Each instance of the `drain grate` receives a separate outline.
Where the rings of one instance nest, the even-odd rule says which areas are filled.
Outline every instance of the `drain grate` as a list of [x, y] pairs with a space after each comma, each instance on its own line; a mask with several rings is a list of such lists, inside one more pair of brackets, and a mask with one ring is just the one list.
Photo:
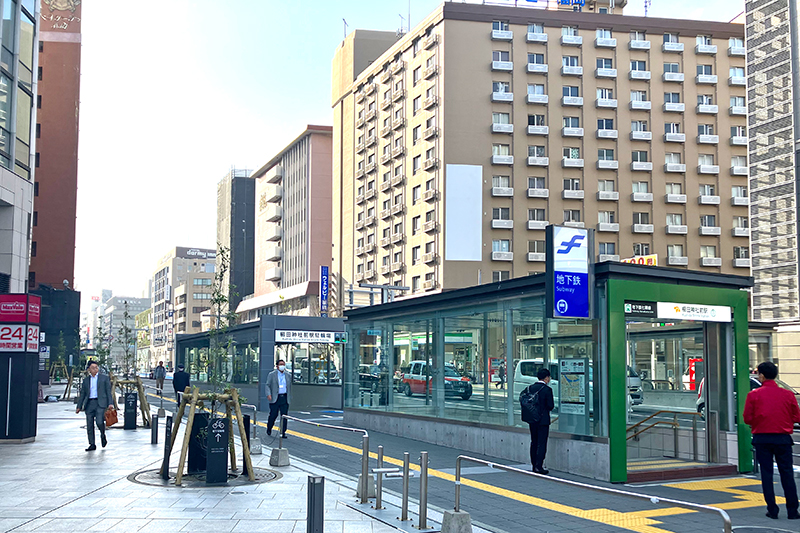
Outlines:
[[[218, 487], [221, 485], [206, 485], [205, 473], [188, 474], [183, 476], [181, 487], [175, 487], [176, 470], [171, 470], [170, 475], [168, 480], [162, 479], [159, 473], [159, 469], [154, 469], [133, 473], [126, 478], [132, 482], [145, 485], [168, 488], [191, 488]], [[239, 472], [228, 472], [228, 481], [226, 486], [234, 487], [265, 483], [281, 479], [282, 473], [262, 468], [254, 468], [255, 481], [251, 482], [247, 476], [243, 475]], [[231, 494], [244, 494], [247, 492], [241, 491], [236, 491]]]

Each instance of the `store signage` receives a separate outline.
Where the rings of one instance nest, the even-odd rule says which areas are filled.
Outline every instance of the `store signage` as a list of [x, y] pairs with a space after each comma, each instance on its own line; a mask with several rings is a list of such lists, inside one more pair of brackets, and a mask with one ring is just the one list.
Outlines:
[[704, 321], [711, 322], [731, 322], [732, 316], [730, 307], [722, 306], [714, 306], [699, 304], [671, 303], [672, 302], [657, 302], [657, 308], [658, 318], [682, 320]]
[[381, 330], [368, 329], [367, 331], [367, 335], [370, 336], [379, 336], [382, 334]]
[[657, 318], [657, 309], [656, 302], [629, 301], [625, 301], [624, 306], [624, 312], [626, 316], [640, 317], [653, 318]]
[[320, 266], [320, 285], [319, 289], [320, 309], [320, 317], [328, 317], [329, 291], [329, 266]]
[[28, 298], [28, 294], [5, 294], [0, 296], [0, 323], [19, 322], [26, 322], [27, 318]]
[[342, 332], [311, 331], [289, 330], [275, 330], [275, 343], [327, 343], [331, 344], [338, 343], [347, 343], [346, 333]]
[[548, 226], [547, 231], [548, 246], [547, 251], [548, 315], [554, 318], [590, 318], [590, 237], [589, 230], [579, 228]]
[[650, 254], [652, 255], [636, 256], [631, 258], [621, 259], [620, 262], [624, 263], [628, 263], [644, 265], [649, 266], [658, 266], [658, 254]]
[[0, 324], [0, 352], [24, 352], [26, 344], [26, 324]]
[[48, 346], [40, 346], [40, 358], [43, 359], [49, 359], [50, 357], [50, 347]]
[[28, 325], [27, 330], [27, 336], [26, 351], [32, 353], [39, 353], [39, 343], [40, 329], [39, 325]]

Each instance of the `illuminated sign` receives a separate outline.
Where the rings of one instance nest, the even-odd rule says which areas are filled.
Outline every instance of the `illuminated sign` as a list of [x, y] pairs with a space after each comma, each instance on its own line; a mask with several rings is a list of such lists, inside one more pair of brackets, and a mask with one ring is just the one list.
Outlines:
[[650, 254], [652, 255], [639, 256], [635, 256], [631, 258], [621, 259], [620, 262], [624, 263], [628, 263], [644, 265], [651, 266], [658, 266], [658, 258], [657, 254]]
[[345, 332], [315, 331], [287, 330], [275, 330], [275, 343], [318, 343], [335, 344], [347, 342], [347, 337]]
[[547, 231], [548, 244], [547, 251], [548, 315], [554, 318], [589, 318], [590, 314], [589, 250], [590, 244], [589, 233], [587, 229], [555, 226], [548, 226]]

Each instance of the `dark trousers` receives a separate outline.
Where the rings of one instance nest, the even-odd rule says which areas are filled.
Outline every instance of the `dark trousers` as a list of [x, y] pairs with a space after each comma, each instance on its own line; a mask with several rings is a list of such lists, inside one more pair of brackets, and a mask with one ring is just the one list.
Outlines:
[[105, 436], [105, 410], [99, 407], [97, 399], [89, 399], [85, 409], [86, 420], [87, 424], [86, 429], [87, 429], [88, 441], [91, 447], [95, 445], [95, 423], [101, 435]]
[[530, 454], [531, 463], [534, 469], [543, 469], [543, 465], [547, 449], [547, 444], [549, 433], [549, 425], [529, 424], [531, 437]]
[[[267, 426], [268, 432], [271, 432], [274, 423], [278, 416], [279, 410], [282, 415], [287, 415], [289, 406], [287, 396], [286, 394], [279, 394], [275, 402], [269, 404], [270, 413]], [[281, 430], [282, 435], [285, 435], [286, 427], [286, 420], [284, 420]]]
[[775, 501], [773, 467], [773, 457], [777, 465], [781, 483], [786, 501], [788, 515], [794, 515], [798, 513], [798, 497], [796, 485], [793, 474], [792, 444], [755, 443], [756, 458], [760, 468], [763, 494], [769, 514], [778, 515], [779, 509]]

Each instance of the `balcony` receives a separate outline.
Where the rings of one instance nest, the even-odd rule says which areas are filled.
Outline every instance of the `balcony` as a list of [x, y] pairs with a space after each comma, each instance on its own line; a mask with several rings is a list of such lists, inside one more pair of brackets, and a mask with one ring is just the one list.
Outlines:
[[718, 76], [714, 75], [696, 75], [696, 83], [701, 84], [714, 85], [718, 83]]
[[749, 174], [748, 167], [744, 166], [734, 166], [730, 168], [730, 173], [731, 175], [740, 176], [748, 176]]
[[391, 78], [391, 70], [387, 70], [383, 72], [382, 72], [379, 79], [380, 79], [381, 83], [387, 83]]
[[527, 188], [527, 198], [541, 198], [545, 199], [549, 198], [549, 189], [543, 188]]
[[750, 237], [750, 229], [745, 227], [736, 227], [732, 228], [731, 233], [732, 237]]
[[423, 76], [425, 79], [429, 79], [437, 75], [438, 73], [438, 65], [432, 65], [424, 70], [423, 72]]
[[598, 232], [608, 232], [619, 233], [619, 223], [598, 223], [596, 228]]
[[492, 125], [491, 132], [496, 133], [513, 134], [514, 129], [513, 124], [507, 124], [493, 123]]
[[392, 121], [392, 128], [393, 130], [397, 130], [405, 126], [405, 118], [401, 117], [397, 118]]
[[527, 94], [527, 103], [530, 104], [547, 105], [549, 101], [548, 95], [538, 94]]
[[492, 102], [498, 102], [509, 103], [513, 102], [513, 93], [505, 92], [493, 92], [491, 98]]
[[602, 129], [596, 131], [596, 137], [599, 139], [618, 139], [618, 130], [612, 129]]
[[574, 221], [568, 221], [564, 220], [563, 225], [567, 227], [580, 228], [585, 228], [585, 224], [584, 222]]
[[549, 225], [549, 221], [528, 220], [527, 226], [528, 230], [545, 230], [548, 225]]
[[631, 162], [631, 171], [653, 171], [653, 162]]
[[751, 266], [751, 262], [750, 258], [738, 258], [732, 260], [733, 267], [738, 268], [750, 268]]
[[396, 204], [391, 207], [391, 211], [392, 215], [398, 215], [404, 213], [405, 209], [405, 205], [401, 203], [400, 204]]
[[598, 254], [598, 257], [597, 262], [619, 262], [620, 260], [620, 256], [616, 254]]
[[509, 30], [492, 30], [491, 35], [491, 40], [505, 41], [509, 41], [513, 40], [513, 32]]
[[381, 219], [385, 220], [391, 217], [391, 210], [389, 207], [388, 209], [384, 209], [380, 211], [380, 215], [379, 213]]
[[729, 115], [734, 116], [746, 116], [747, 114], [747, 107], [745, 106], [731, 106], [729, 109]]
[[746, 57], [746, 48], [743, 46], [729, 46], [728, 51], [728, 56], [735, 57]]
[[699, 114], [714, 114], [714, 115], [718, 114], [718, 105], [702, 104], [697, 106], [696, 111]]
[[545, 167], [549, 166], [549, 157], [527, 157], [527, 166]]
[[715, 195], [700, 195], [698, 198], [698, 203], [701, 205], [720, 205], [720, 197]]
[[514, 191], [513, 187], [492, 187], [491, 192], [492, 197], [513, 197]]
[[383, 181], [380, 186], [380, 190], [383, 192], [387, 191], [392, 188], [391, 187], [391, 180], [387, 179], [388, 180]]
[[391, 242], [394, 244], [401, 243], [405, 240], [405, 235], [402, 233], [393, 233], [391, 236]]
[[422, 195], [423, 200], [427, 202], [435, 201], [438, 197], [438, 191], [434, 189], [429, 189], [425, 191], [424, 191]]
[[562, 106], [583, 106], [583, 97], [563, 96], [562, 99]]
[[697, 135], [697, 144], [712, 144], [714, 145], [719, 144], [719, 135]]
[[403, 61], [397, 61], [392, 65], [391, 70], [392, 74], [398, 74], [405, 69], [405, 62]]
[[265, 281], [277, 281], [281, 279], [282, 275], [282, 271], [281, 267], [273, 267], [266, 270], [265, 277]]
[[513, 220], [501, 220], [493, 219], [491, 222], [492, 229], [513, 229], [514, 224]]
[[267, 221], [274, 222], [281, 220], [282, 216], [282, 206], [275, 204], [268, 204], [265, 210], [265, 218]]
[[[433, 158], [429, 158], [423, 161], [423, 169], [426, 170], [431, 170], [437, 168], [439, 163], [439, 159], [434, 157]], [[513, 156], [509, 156], [507, 157], [512, 157], [512, 165], [513, 163]]]
[[562, 199], [584, 199], [585, 195], [585, 190], [562, 190]]
[[391, 237], [385, 237], [380, 240], [380, 244], [382, 248], [387, 248], [391, 246]]
[[632, 232], [639, 234], [650, 234], [654, 233], [654, 226], [651, 224], [632, 224]]
[[389, 124], [389, 125], [382, 128], [380, 132], [381, 137], [384, 138], [388, 137], [392, 132], [391, 124]]
[[619, 201], [619, 191], [597, 191], [597, 201]]
[[618, 106], [618, 101], [615, 99], [596, 99], [596, 108], [607, 108], [616, 109]]
[[366, 115], [365, 113], [365, 118], [367, 122], [374, 120], [377, 116], [377, 111], [375, 110], [371, 110], [373, 111], [367, 111]]
[[366, 122], [364, 117], [363, 116], [357, 119], [356, 118], [355, 124], [356, 128], [362, 128], [365, 124]]
[[629, 108], [632, 110], [651, 110], [652, 106], [651, 101], [631, 101], [629, 104]]
[[283, 179], [284, 175], [284, 171], [282, 165], [276, 165], [269, 169], [265, 175], [266, 183], [278, 183]]
[[669, 53], [667, 52], [676, 53], [680, 53], [684, 52], [684, 43], [677, 43], [669, 42], [662, 44], [662, 52]]
[[513, 62], [509, 61], [492, 61], [491, 66], [491, 71], [513, 71]]
[[731, 205], [734, 206], [749, 206], [750, 202], [749, 197], [739, 196], [735, 196], [731, 198]]
[[665, 195], [665, 203], [678, 204], [687, 204], [687, 195], [683, 194], [674, 194], [670, 193]]
[[671, 225], [669, 223], [666, 227], [666, 234], [671, 235], [688, 235], [688, 227], [685, 225]]
[[700, 259], [700, 265], [703, 267], [719, 267], [723, 264], [721, 258], [713, 257], [704, 257]]
[[599, 170], [618, 170], [619, 164], [617, 160], [598, 160], [595, 167]]
[[530, 43], [544, 43], [548, 42], [548, 34], [544, 33], [534, 33], [528, 32], [526, 36], [526, 41]]
[[547, 74], [549, 69], [548, 65], [544, 64], [528, 63], [527, 66], [527, 73], [543, 74]]
[[610, 68], [597, 68], [595, 71], [595, 78], [617, 78], [617, 70]]
[[584, 168], [584, 159], [562, 158], [562, 168]]
[[664, 171], [670, 173], [686, 173], [686, 165], [678, 163], [666, 163], [664, 167]]
[[712, 55], [717, 54], [718, 49], [716, 45], [698, 44], [695, 48], [696, 54], [701, 54]]
[[368, 270], [364, 272], [363, 277], [364, 275], [364, 280], [369, 280], [375, 278], [376, 274], [376, 270]]
[[631, 194], [631, 202], [643, 202], [652, 203], [653, 199], [653, 194], [648, 192], [635, 192]]
[[438, 96], [434, 95], [431, 96], [426, 98], [423, 102], [423, 106], [425, 109], [429, 109], [438, 105], [439, 99], [438, 101]]
[[667, 262], [668, 266], [688, 266], [688, 257], [684, 256], [667, 256]]
[[364, 91], [366, 95], [370, 95], [374, 93], [375, 92], [377, 88], [375, 83], [371, 83], [364, 86]]
[[728, 80], [728, 85], [731, 86], [746, 86], [746, 78], [743, 76], [731, 76]]
[[438, 223], [435, 221], [428, 221], [423, 224], [423, 231], [427, 233], [432, 233], [437, 231], [438, 229]]
[[616, 48], [617, 44], [617, 40], [614, 38], [595, 38], [595, 48]]
[[684, 143], [686, 139], [685, 133], [666, 133], [664, 136], [664, 141], [667, 142]]
[[646, 40], [630, 40], [629, 43], [629, 50], [651, 50], [651, 42]]
[[400, 272], [402, 271], [404, 267], [404, 263], [402, 262], [394, 262], [391, 264], [391, 268], [392, 272]]
[[530, 262], [546, 262], [546, 253], [538, 252], [528, 252], [527, 257], [527, 261]]
[[683, 83], [685, 79], [685, 74], [676, 72], [665, 72], [662, 76], [662, 80], [665, 82], [670, 82]]
[[685, 105], [686, 104], [682, 103], [669, 102], [664, 104], [663, 109], [664, 112], [674, 112], [683, 113], [685, 110]]
[[356, 144], [356, 151], [357, 153], [361, 153], [365, 151], [366, 146], [364, 142], [361, 142]]
[[268, 203], [273, 203], [278, 202], [281, 200], [283, 192], [283, 186], [276, 184], [269, 184], [265, 189], [265, 191], [262, 195], [262, 199]]
[[283, 235], [282, 227], [277, 225], [270, 225], [272, 226], [266, 229], [265, 236], [265, 240], [272, 242], [279, 241], [282, 239]]
[[392, 158], [391, 152], [387, 152], [383, 154], [380, 161], [381, 161], [381, 164], [387, 164]]
[[721, 236], [721, 228], [714, 226], [699, 226], [699, 235], [704, 236]]
[[652, 132], [648, 131], [632, 131], [630, 134], [630, 139], [638, 141], [652, 141]]
[[583, 76], [583, 67], [579, 66], [562, 66], [561, 70], [561, 74], [565, 76]]
[[423, 133], [423, 138], [427, 140], [438, 136], [439, 132], [438, 128], [434, 126], [431, 127], [426, 129]]
[[392, 157], [393, 158], [397, 158], [403, 156], [405, 153], [405, 149], [403, 145], [393, 148], [391, 153]]
[[744, 136], [732, 136], [729, 141], [731, 146], [748, 146], [748, 138]]
[[399, 89], [401, 90], [395, 90], [392, 94], [392, 100], [393, 102], [397, 102], [405, 98], [406, 94], [405, 90], [403, 89]]
[[356, 196], [356, 204], [360, 205], [364, 203], [365, 199], [364, 195], [362, 194], [360, 194]]
[[437, 288], [437, 282], [434, 280], [426, 280], [423, 282], [423, 286], [424, 290], [432, 290]]
[[629, 80], [651, 80], [651, 72], [649, 71], [633, 70], [629, 72]]
[[567, 127], [563, 127], [562, 130], [562, 137], [584, 137], [584, 128]]
[[356, 103], [360, 103], [364, 101], [365, 99], [365, 94], [361, 91], [360, 91], [356, 93], [354, 98]]
[[493, 155], [491, 159], [491, 163], [497, 165], [513, 165], [514, 161], [514, 157], [511, 155]]
[[549, 135], [549, 126], [541, 126], [529, 125], [527, 129], [528, 135], [541, 135], [545, 136]]
[[384, 99], [381, 103], [381, 108], [382, 110], [386, 110], [391, 107], [392, 103], [392, 101], [391, 96], [385, 98]]
[[391, 178], [391, 184], [393, 187], [397, 187], [403, 184], [405, 180], [405, 176], [403, 174], [399, 174], [394, 176]]
[[366, 253], [365, 247], [361, 246], [363, 247], [357, 247], [355, 251], [355, 255], [360, 257], [361, 256], [365, 255]]
[[438, 254], [431, 252], [432, 253], [427, 253], [422, 255], [422, 259], [423, 263], [428, 264], [433, 264], [437, 263], [438, 259]]
[[719, 165], [706, 165], [702, 164], [697, 166], [697, 172], [700, 174], [712, 174], [716, 175], [719, 174]]
[[582, 36], [578, 35], [562, 35], [560, 41], [562, 45], [567, 46], [582, 46]]
[[365, 228], [365, 223], [363, 219], [362, 220], [358, 220], [355, 224], [356, 231], [357, 230], [361, 230]]
[[371, 136], [367, 138], [365, 143], [366, 147], [370, 147], [374, 145], [377, 141], [377, 137], [374, 135]]
[[490, 258], [494, 261], [513, 261], [513, 252], [505, 252], [493, 251]]
[[375, 163], [368, 163], [366, 166], [366, 173], [369, 174], [375, 172], [377, 169], [377, 164]]
[[389, 264], [385, 264], [387, 265], [382, 265], [380, 268], [380, 273], [383, 275], [387, 275], [391, 273], [391, 265]]
[[269, 261], [280, 261], [282, 257], [282, 248], [279, 246], [272, 246], [267, 249], [265, 255], [264, 260]]
[[374, 188], [372, 189], [368, 189], [364, 195], [366, 200], [370, 200], [376, 197], [377, 192]]
[[424, 49], [429, 49], [436, 45], [439, 41], [439, 35], [435, 33], [432, 33], [424, 40], [422, 44]]

